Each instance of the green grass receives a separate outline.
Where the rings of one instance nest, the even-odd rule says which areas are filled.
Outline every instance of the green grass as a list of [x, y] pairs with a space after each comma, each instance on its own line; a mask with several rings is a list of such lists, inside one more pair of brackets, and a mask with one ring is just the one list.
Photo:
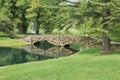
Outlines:
[[99, 51], [100, 49], [95, 48], [91, 48], [91, 49], [86, 50], [74, 55], [62, 58], [46, 60], [45, 61], [31, 62], [24, 64], [12, 65], [4, 68], [0, 68], [0, 80], [120, 80], [120, 55], [119, 53], [105, 54], [100, 54]]
[[5, 46], [3, 47], [8, 46], [16, 46], [28, 44], [27, 42], [18, 40], [19, 39], [13, 39], [9, 38], [7, 34], [0, 32], [0, 46]]
[[27, 42], [18, 40], [16, 39], [10, 39], [9, 37], [3, 36], [5, 37], [0, 37], [0, 46], [16, 46], [28, 44]]

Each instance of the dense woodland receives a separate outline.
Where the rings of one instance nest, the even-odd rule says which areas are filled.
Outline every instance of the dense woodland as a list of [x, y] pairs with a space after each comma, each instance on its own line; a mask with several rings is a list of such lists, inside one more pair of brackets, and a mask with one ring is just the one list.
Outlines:
[[69, 1], [63, 0], [0, 0], [0, 12], [1, 10], [0, 17], [0, 31], [3, 32], [7, 33], [10, 37], [15, 37], [15, 34], [19, 33], [20, 34], [27, 34], [29, 29], [35, 33], [36, 34], [41, 34], [41, 30], [44, 31], [44, 34], [50, 34], [52, 33], [54, 29], [58, 29], [58, 31], [62, 30], [67, 31], [71, 28], [75, 26], [77, 31], [78, 29], [83, 36], [85, 35], [94, 37], [102, 39], [103, 41], [102, 43], [103, 51], [108, 51], [112, 48], [110, 48], [110, 43], [111, 41], [115, 41], [120, 42], [120, 1], [118, 0], [79, 0], [76, 2]]

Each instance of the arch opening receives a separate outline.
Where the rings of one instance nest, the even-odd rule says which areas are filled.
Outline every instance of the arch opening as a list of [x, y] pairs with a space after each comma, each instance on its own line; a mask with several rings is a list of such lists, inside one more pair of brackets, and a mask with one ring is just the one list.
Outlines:
[[34, 47], [35, 45], [38, 49], [39, 48], [46, 50], [55, 46], [55, 45], [52, 44], [45, 40], [43, 41], [39, 41], [34, 43]]

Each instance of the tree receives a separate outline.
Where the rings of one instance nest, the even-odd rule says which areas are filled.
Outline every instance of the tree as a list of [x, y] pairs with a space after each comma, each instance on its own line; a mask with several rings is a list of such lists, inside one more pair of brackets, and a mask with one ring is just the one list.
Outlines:
[[[46, 30], [50, 27], [46, 28], [44, 28], [48, 26], [49, 26], [50, 22], [49, 21], [50, 17], [49, 17], [51, 14], [51, 12], [48, 7], [50, 7], [48, 3], [48, 5], [46, 4], [50, 1], [36, 0], [31, 0], [31, 2], [29, 8], [27, 10], [28, 14], [26, 15], [29, 20], [30, 18], [30, 20], [33, 24], [33, 26], [35, 30], [35, 34], [39, 34], [39, 29], [41, 28]], [[43, 27], [44, 25], [45, 27]]]
[[[35, 25], [33, 25], [35, 29], [35, 34], [39, 34], [39, 30], [40, 28], [43, 29], [46, 34], [48, 34], [52, 32], [55, 27], [56, 26], [58, 25], [56, 25], [58, 21], [59, 16], [58, 18], [59, 8], [60, 10], [59, 5], [60, 3], [59, 4], [57, 0], [47, 1], [49, 0], [43, 0], [45, 1], [41, 0], [32, 0], [28, 9], [27, 8], [28, 15], [26, 15], [28, 19], [30, 19], [33, 23]], [[58, 1], [60, 2], [62, 1]]]
[[[103, 29], [105, 29], [105, 30], [109, 28], [109, 27], [108, 23], [105, 22], [109, 21], [110, 17], [109, 19], [110, 13], [110, 7], [105, 7], [107, 6], [103, 7], [103, 11], [102, 16], [103, 20], [102, 24], [103, 22]], [[109, 36], [105, 33], [103, 32], [102, 46], [103, 50], [102, 48], [103, 51], [107, 51], [111, 50], [110, 41], [110, 40]], [[109, 1], [111, 0], [105, 0], [102, 2], [107, 3], [111, 2]]]
[[1, 0], [0, 4], [1, 8], [1, 10], [3, 13], [3, 14], [7, 15], [7, 16], [10, 20], [12, 22], [11, 26], [12, 24], [15, 28], [14, 24], [14, 22], [16, 15], [17, 14], [15, 14], [17, 9], [15, 5], [16, 4], [16, 0], [5, 0], [7, 1]]
[[17, 0], [16, 4], [15, 5], [17, 8], [16, 13], [17, 17], [16, 15], [16, 21], [15, 22], [17, 23], [18, 33], [21, 33], [22, 34], [27, 32], [28, 25], [26, 15], [26, 11], [29, 5], [30, 0]]
[[[60, 7], [59, 9], [59, 7], [61, 2], [65, 0], [54, 0], [50, 1], [46, 0], [24, 0], [26, 1], [22, 0], [5, 0], [7, 1], [1, 0], [0, 3], [1, 6], [4, 11], [5, 9], [4, 13], [8, 15], [12, 22], [16, 30], [16, 28], [18, 29], [18, 33], [25, 33], [27, 32], [28, 24], [29, 22], [29, 25], [32, 21], [35, 31], [36, 34], [39, 34], [39, 30], [40, 28], [44, 29], [45, 33], [47, 33], [47, 34], [52, 32], [54, 28], [58, 28], [55, 26], [61, 26], [61, 22], [63, 22], [61, 16], [58, 15]], [[56, 23], [57, 20], [57, 23], [60, 23], [58, 24], [56, 24]]]
[[102, 45], [103, 51], [107, 51], [111, 50], [111, 44], [110, 46], [111, 41], [119, 41], [120, 39], [119, 35], [120, 36], [119, 32], [120, 34], [120, 29], [119, 24], [120, 20], [119, 16], [120, 12], [120, 5], [119, 7], [120, 2], [117, 0], [110, 0], [112, 1], [108, 0], [81, 0], [76, 3], [72, 3], [72, 5], [68, 5], [67, 7], [71, 7], [71, 10], [69, 12], [70, 17], [69, 17], [70, 19], [68, 20], [72, 19], [74, 26], [75, 24], [78, 28], [76, 29], [80, 29], [81, 32], [90, 36], [92, 35], [93, 37], [93, 35], [102, 39]]
[[14, 28], [11, 21], [10, 20], [7, 16], [1, 13], [0, 14], [0, 18], [1, 16], [0, 21], [0, 31], [5, 33], [8, 34], [9, 37], [12, 38], [16, 37], [13, 31]]
[[17, 25], [18, 31], [18, 33], [26, 33], [27, 31], [27, 21], [25, 16], [26, 14], [26, 10], [28, 7], [28, 3], [29, 5], [28, 1], [30, 0], [24, 0], [26, 1], [22, 0], [1, 0], [0, 4], [3, 12], [4, 12], [5, 15], [6, 13], [12, 22], [15, 28]]
[[[103, 36], [102, 40], [103, 42], [102, 43], [102, 47], [103, 49], [102, 50], [106, 52], [107, 51], [111, 50], [111, 45], [110, 44], [112, 39], [113, 41], [113, 37], [114, 39], [115, 37], [120, 39], [120, 37], [118, 36], [114, 36], [116, 35], [120, 35], [119, 33], [120, 33], [120, 29], [118, 25], [117, 27], [118, 23], [115, 23], [119, 21], [120, 21], [120, 19], [117, 19], [119, 18], [112, 16], [116, 14], [117, 16], [119, 16], [118, 13], [119, 15], [120, 13], [120, 7], [119, 7], [115, 4], [116, 3], [119, 1], [115, 0], [117, 1], [114, 0], [115, 3], [114, 3], [113, 4], [113, 0], [101, 0], [101, 2], [93, 2], [90, 4], [97, 6], [97, 7], [101, 7], [102, 11], [100, 14], [101, 14], [102, 20], [101, 24], [104, 26], [101, 28], [105, 30], [109, 32], [107, 33], [103, 32]], [[117, 34], [113, 34], [116, 32], [118, 32]], [[116, 12], [117, 11], [118, 14], [117, 15]], [[115, 26], [112, 25], [113, 23], [114, 25]], [[114, 17], [114, 22], [113, 20]], [[118, 29], [115, 29], [116, 28]]]

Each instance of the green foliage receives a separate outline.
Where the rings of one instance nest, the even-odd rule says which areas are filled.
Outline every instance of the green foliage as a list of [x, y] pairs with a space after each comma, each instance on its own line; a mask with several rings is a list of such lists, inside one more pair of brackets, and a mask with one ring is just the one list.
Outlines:
[[28, 14], [26, 15], [28, 19], [29, 19], [34, 23], [33, 27], [38, 30], [39, 28], [44, 29], [44, 31], [46, 34], [51, 33], [55, 28], [59, 28], [57, 27], [62, 25], [61, 18], [62, 20], [62, 16], [58, 15], [60, 12], [61, 11], [59, 7], [58, 8], [59, 4], [58, 6], [58, 1], [48, 1], [44, 0], [46, 1], [40, 0], [32, 0], [30, 4], [30, 8], [27, 9]]
[[72, 49], [77, 51], [81, 51], [87, 48], [89, 46], [82, 44], [74, 43], [70, 45], [70, 49], [71, 47]]
[[[27, 5], [27, 3], [28, 5], [27, 0], [26, 1], [22, 0], [5, 0], [7, 1], [2, 1], [4, 2], [0, 3], [1, 7], [3, 13], [8, 15], [8, 16], [12, 22], [12, 23], [16, 29], [17, 27], [19, 32], [19, 33], [26, 33], [27, 29], [27, 24], [25, 16], [26, 15], [25, 10], [26, 12]], [[20, 31], [21, 28], [21, 32]]]
[[101, 22], [102, 25], [107, 24], [108, 24], [109, 27], [106, 29], [104, 29], [108, 31], [107, 35], [109, 36], [111, 40], [118, 41], [120, 41], [120, 36], [119, 38], [120, 34], [119, 35], [120, 31], [120, 25], [119, 27], [120, 23], [119, 25], [120, 19], [119, 20], [120, 14], [119, 16], [120, 12], [120, 7], [115, 3], [120, 3], [116, 0], [106, 3], [102, 2], [96, 2], [94, 1], [89, 4], [93, 5], [91, 7], [94, 11], [96, 7], [99, 13], [100, 12], [99, 14], [101, 14], [101, 16], [99, 16], [100, 18], [106, 13], [102, 12], [103, 10], [102, 9], [106, 7], [109, 8], [110, 8], [110, 15], [107, 17], [105, 17], [109, 19], [105, 22]]
[[[120, 8], [119, 4], [120, 4], [119, 0], [111, 0], [111, 2], [105, 3], [104, 1], [100, 0], [79, 0], [77, 3], [73, 4], [72, 3], [68, 4], [69, 3], [65, 1], [67, 0], [24, 0], [5, 0], [7, 1], [1, 0], [0, 2], [0, 6], [3, 13], [8, 15], [8, 17], [12, 22], [15, 28], [18, 28], [18, 30], [23, 30], [24, 34], [27, 30], [29, 24], [31, 27], [31, 23], [33, 23], [34, 31], [35, 29], [36, 33], [39, 33], [39, 29], [45, 30], [44, 31], [44, 33], [48, 34], [52, 33], [54, 29], [68, 31], [71, 27], [76, 26], [77, 31], [79, 29], [81, 33], [81, 34], [86, 35], [101, 37], [101, 35], [103, 32], [107, 34], [112, 40], [119, 41], [120, 38], [118, 37], [120, 34], [116, 34], [116, 33], [120, 33], [119, 25], [120, 19], [119, 20], [120, 14]], [[106, 18], [109, 18], [109, 20], [104, 22], [102, 18], [104, 14], [103, 12], [103, 8], [106, 7], [110, 8], [110, 16]], [[109, 28], [108, 29], [104, 29], [103, 26], [104, 24], [108, 24]]]
[[[120, 14], [119, 16], [120, 12], [120, 9], [119, 4], [120, 4], [118, 0], [114, 0], [110, 2], [106, 3], [104, 1], [96, 0], [97, 1], [93, 0], [89, 1], [88, 2], [84, 0], [79, 1], [75, 6], [74, 4], [72, 9], [71, 7], [71, 12], [69, 12], [70, 16], [70, 19], [71, 17], [72, 21], [75, 21], [74, 24], [75, 25], [77, 26], [77, 29], [79, 29], [81, 33], [81, 34], [85, 35], [94, 36], [101, 38], [102, 37], [102, 33], [103, 33], [107, 34], [110, 38], [111, 40], [118, 41], [120, 40], [120, 39], [119, 35], [120, 36], [119, 32], [120, 34], [120, 29], [119, 25], [120, 19], [119, 20]], [[104, 22], [103, 19], [103, 15], [105, 15], [104, 10], [103, 12], [103, 8], [106, 8], [104, 7], [110, 8], [110, 15], [107, 17], [105, 17], [109, 19], [108, 20]], [[106, 24], [108, 24], [109, 27], [106, 30], [103, 26]]]
[[0, 21], [0, 32], [3, 32], [9, 35], [9, 37], [13, 38], [14, 36], [15, 38], [15, 35], [13, 31], [14, 30], [13, 27], [12, 23], [9, 18], [5, 15], [1, 13], [0, 14], [0, 18], [1, 16]]

